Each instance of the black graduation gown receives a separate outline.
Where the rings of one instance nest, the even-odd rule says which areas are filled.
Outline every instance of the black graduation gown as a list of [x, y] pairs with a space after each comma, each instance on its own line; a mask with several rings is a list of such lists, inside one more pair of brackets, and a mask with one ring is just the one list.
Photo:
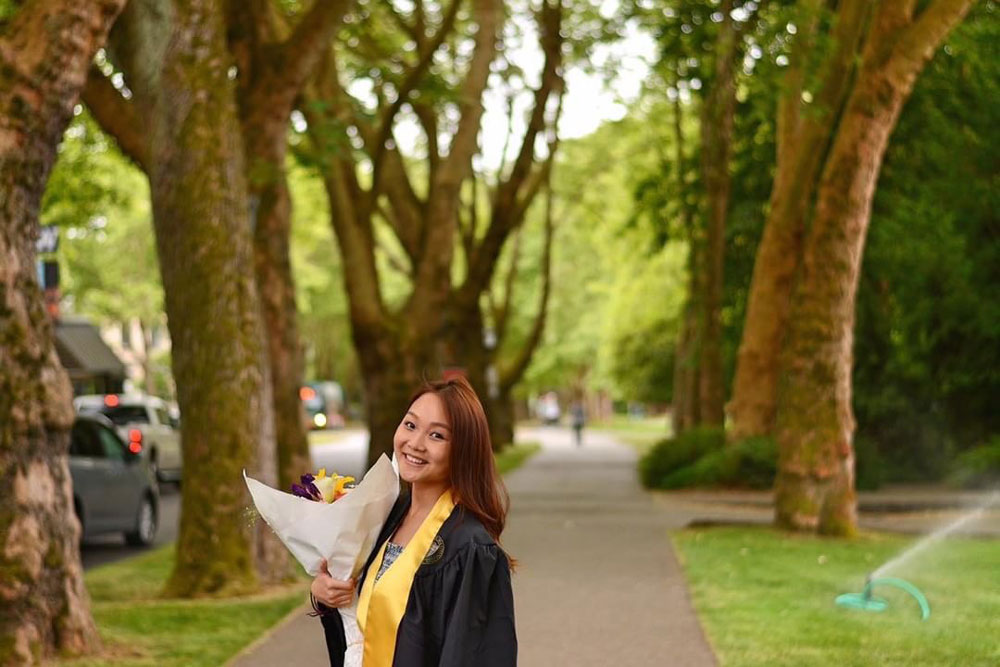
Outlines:
[[[415, 574], [405, 612], [398, 628], [393, 667], [516, 667], [517, 645], [509, 564], [505, 555], [475, 516], [456, 506], [437, 534], [444, 543], [443, 555], [438, 551], [425, 559]], [[346, 648], [343, 626], [337, 611], [319, 604], [331, 666], [342, 667]], [[382, 545], [394, 532], [409, 508], [409, 496], [401, 496], [394, 506], [357, 582], [359, 593], [370, 568], [373, 577], [380, 564], [372, 564]]]

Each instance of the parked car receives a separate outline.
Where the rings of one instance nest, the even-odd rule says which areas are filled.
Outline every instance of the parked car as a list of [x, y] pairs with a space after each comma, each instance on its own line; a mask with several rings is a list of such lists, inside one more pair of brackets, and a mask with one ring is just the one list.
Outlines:
[[78, 414], [101, 414], [108, 418], [115, 426], [126, 443], [138, 443], [143, 457], [148, 463], [158, 481], [180, 481], [182, 465], [181, 442], [178, 417], [169, 404], [158, 397], [141, 394], [82, 395], [73, 400]]
[[342, 414], [343, 400], [343, 392], [338, 383], [328, 381], [324, 382], [310, 383], [301, 387], [299, 392], [305, 411], [307, 422], [306, 427], [312, 429], [341, 428], [346, 424]]
[[121, 532], [129, 544], [139, 546], [150, 546], [155, 538], [158, 524], [159, 500], [157, 481], [142, 453], [142, 446], [134, 442], [126, 444], [118, 434], [114, 424], [106, 417], [96, 414], [77, 416], [72, 428], [69, 460], [72, 481], [74, 507], [83, 529], [82, 537]]

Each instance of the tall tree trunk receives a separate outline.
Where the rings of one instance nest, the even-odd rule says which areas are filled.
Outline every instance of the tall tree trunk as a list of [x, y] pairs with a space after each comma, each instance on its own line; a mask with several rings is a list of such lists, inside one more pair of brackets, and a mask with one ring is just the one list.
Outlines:
[[515, 411], [514, 402], [510, 392], [501, 390], [498, 396], [491, 400], [492, 412], [490, 417], [491, 437], [493, 441], [494, 449], [501, 449], [514, 442], [515, 434]]
[[137, 28], [149, 30], [162, 11], [172, 19], [169, 31], [161, 31], [159, 42], [146, 43], [135, 81], [140, 84], [150, 124], [150, 154], [157, 157], [148, 163], [154, 219], [180, 409], [184, 417], [182, 433], [184, 487], [176, 563], [167, 586], [169, 594], [188, 596], [247, 592], [257, 587], [256, 563], [269, 570], [270, 552], [238, 518], [247, 503], [246, 489], [239, 482], [244, 467], [265, 478], [274, 478], [273, 425], [259, 302], [254, 278], [243, 151], [222, 14], [218, 5], [208, 0], [179, 0], [167, 6], [135, 8], [141, 13]]
[[818, 38], [821, 1], [802, 0], [796, 23], [800, 26], [778, 103], [776, 171], [762, 238], [756, 254], [745, 319], [728, 411], [731, 421], [729, 440], [772, 434], [776, 406], [780, 355], [789, 317], [791, 298], [801, 258], [804, 230], [815, 196], [817, 183], [837, 117], [846, 97], [871, 5], [867, 0], [846, 0], [841, 4], [832, 35], [835, 47], [822, 71], [822, 80], [814, 104], [804, 114], [802, 98], [807, 76], [806, 61]]
[[[258, 183], [250, 182], [256, 208], [254, 232], [255, 270], [261, 300], [270, 365], [276, 430], [278, 478], [281, 488], [287, 488], [311, 467], [311, 462], [304, 410], [299, 394], [304, 378], [304, 359], [300, 336], [290, 255], [291, 201], [284, 169], [286, 120], [279, 119], [268, 128], [267, 147], [260, 146], [257, 140], [245, 135], [249, 161], [268, 172]], [[251, 180], [256, 170], [251, 166]]]
[[125, 2], [121, 0], [78, 2], [52, 0], [19, 7], [0, 37], [0, 283], [0, 573], [0, 664], [34, 664], [57, 653], [84, 653], [100, 647], [79, 558], [80, 525], [74, 515], [68, 458], [69, 430], [73, 421], [72, 388], [55, 352], [51, 326], [36, 277], [35, 252], [40, 202], [55, 159], [57, 146], [70, 119], [92, 58], [105, 42], [108, 30]]
[[725, 245], [725, 225], [728, 214], [731, 185], [730, 164], [733, 125], [736, 105], [735, 60], [738, 51], [735, 24], [731, 16], [733, 0], [723, 0], [720, 8], [723, 18], [716, 44], [714, 77], [703, 103], [701, 118], [702, 147], [701, 151], [707, 213], [701, 286], [704, 291], [700, 301], [700, 342], [698, 395], [700, 425], [723, 427], [725, 394], [722, 364], [722, 325], [721, 318]]
[[701, 403], [698, 399], [698, 391], [700, 384], [700, 349], [698, 314], [701, 309], [697, 301], [698, 297], [697, 278], [698, 249], [696, 240], [690, 240], [688, 252], [688, 296], [682, 314], [682, 319], [675, 352], [675, 364], [673, 376], [673, 392], [672, 423], [674, 435], [679, 435], [699, 424]]
[[276, 429], [278, 484], [286, 489], [312, 466], [304, 411], [299, 394], [306, 368], [301, 340], [290, 256], [291, 211], [292, 207], [285, 167], [289, 118], [296, 99], [339, 26], [351, 0], [330, 0], [313, 5], [292, 30], [282, 22], [282, 16], [266, 5], [229, 3], [227, 18], [231, 50], [241, 72], [238, 95], [247, 168], [256, 275], [265, 326]]
[[695, 215], [687, 201], [686, 164], [687, 160], [684, 149], [683, 118], [683, 108], [679, 88], [673, 102], [673, 122], [676, 188], [681, 202], [680, 209], [681, 226], [688, 238], [687, 277], [687, 297], [682, 313], [675, 353], [673, 378], [671, 419], [674, 435], [679, 435], [696, 424], [699, 403], [696, 399], [698, 382], [697, 361], [695, 351], [697, 324], [696, 319], [698, 310], [695, 300], [699, 292], [696, 286], [698, 271], [697, 233]]
[[783, 377], [779, 388], [775, 431], [779, 447], [779, 468], [776, 483], [776, 522], [782, 526], [848, 536], [856, 531], [853, 436], [855, 425], [851, 408], [851, 374], [855, 300], [863, 250], [878, 174], [890, 135], [917, 76], [945, 36], [971, 6], [972, 0], [938, 0], [912, 20], [912, 9], [884, 2], [873, 18], [861, 66], [822, 175], [812, 225], [806, 241], [800, 278], [792, 304], [788, 337], [782, 360]]
[[[260, 4], [224, 3], [227, 16], [221, 17], [222, 6], [210, 5], [211, 17], [203, 33], [182, 34], [194, 30], [192, 17], [204, 7], [185, 3], [177, 12], [166, 2], [135, 0], [124, 17], [112, 45], [111, 60], [123, 70], [136, 99], [127, 101], [99, 71], [93, 71], [84, 97], [99, 123], [149, 176], [154, 196], [154, 218], [161, 213], [174, 219], [155, 220], [160, 240], [179, 226], [188, 238], [174, 244], [189, 251], [203, 233], [235, 234], [232, 243], [206, 244], [214, 260], [244, 269], [243, 241], [255, 226], [257, 247], [254, 266], [261, 276], [260, 284], [240, 271], [233, 282], [215, 280], [219, 293], [209, 292], [209, 302], [227, 290], [239, 292], [241, 300], [228, 302], [230, 319], [215, 323], [218, 328], [191, 333], [190, 347], [212, 349], [223, 344], [221, 338], [200, 345], [199, 337], [214, 338], [226, 327], [240, 327], [247, 348], [236, 356], [219, 352], [220, 367], [203, 373], [237, 377], [241, 386], [229, 388], [237, 399], [244, 390], [243, 410], [233, 413], [217, 411], [214, 417], [227, 425], [219, 429], [199, 423], [200, 433], [235, 433], [248, 427], [243, 421], [257, 412], [258, 433], [249, 442], [238, 442], [240, 455], [251, 452], [257, 463], [252, 472], [263, 482], [277, 486], [310, 466], [298, 395], [302, 367], [288, 254], [289, 200], [284, 174], [285, 132], [292, 104], [342, 17], [348, 3], [333, 1], [313, 4], [284, 43], [274, 38], [276, 15]], [[253, 191], [253, 221], [248, 214], [249, 189], [245, 175], [232, 182], [228, 200], [215, 180], [206, 182], [224, 223], [171, 210], [195, 205], [184, 197], [203, 197], [194, 180], [169, 170], [199, 165], [206, 173], [230, 175], [233, 167], [243, 168], [246, 151], [250, 152]], [[258, 522], [251, 547], [258, 575], [266, 580], [283, 579], [288, 572], [288, 554], [265, 524]], [[164, 43], [163, 17], [179, 17], [174, 27], [181, 47], [206, 46], [186, 72], [174, 72], [173, 88], [164, 93], [161, 86]], [[206, 560], [203, 574], [196, 574], [197, 561], [189, 561], [182, 583], [172, 582], [170, 589], [187, 596], [204, 593], [218, 576]], [[209, 128], [203, 89], [193, 106], [184, 86], [218, 77], [221, 71], [225, 79], [206, 104], [221, 104], [219, 128]], [[244, 145], [232, 139], [229, 112], [236, 97], [236, 84], [229, 84], [229, 68], [235, 63], [226, 48], [230, 36], [239, 77]], [[174, 145], [170, 164], [154, 163], [157, 135], [145, 129], [157, 117], [162, 135], [182, 135]], [[168, 315], [172, 300], [183, 302], [192, 295], [170, 295], [172, 288], [191, 291], [195, 276], [185, 276], [183, 265], [169, 285], [163, 268]], [[183, 94], [181, 109], [196, 109], [187, 125], [175, 126], [171, 93]], [[275, 446], [275, 414], [281, 419], [281, 481]], [[228, 452], [198, 452], [204, 470], [207, 457], [224, 457]], [[240, 588], [238, 570], [233, 581], [219, 586]], [[184, 499], [202, 492], [186, 485]], [[208, 523], [190, 533], [211, 534]], [[253, 330], [263, 337], [258, 345], [249, 340]], [[197, 362], [209, 364], [214, 357], [205, 354]], [[244, 361], [249, 364], [245, 373], [235, 372]], [[183, 317], [203, 317], [205, 312], [191, 312]], [[158, 248], [161, 254], [178, 250]], [[203, 142], [214, 150], [203, 151]]]
[[373, 465], [383, 453], [392, 456], [393, 436], [409, 404], [410, 397], [424, 379], [432, 379], [437, 376], [438, 366], [430, 357], [433, 347], [428, 341], [417, 338], [406, 341], [398, 339], [394, 341], [392, 334], [383, 333], [376, 336], [356, 327], [353, 337], [358, 354], [364, 383], [366, 400], [366, 413], [370, 439], [368, 454], [368, 466]]

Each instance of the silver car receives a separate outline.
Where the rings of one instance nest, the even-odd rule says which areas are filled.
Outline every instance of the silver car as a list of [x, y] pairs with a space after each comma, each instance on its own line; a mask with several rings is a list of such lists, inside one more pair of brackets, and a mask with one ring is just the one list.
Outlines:
[[153, 543], [157, 530], [159, 502], [157, 482], [136, 444], [128, 445], [121, 439], [110, 420], [100, 415], [78, 415], [72, 428], [69, 460], [73, 489], [74, 508], [83, 528], [82, 539], [109, 533], [123, 533], [129, 545], [148, 546]]
[[143, 394], [108, 394], [104, 395], [85, 395], [74, 398], [74, 406], [79, 414], [101, 414], [111, 420], [121, 436], [128, 444], [137, 443], [141, 448], [143, 457], [147, 459], [158, 480], [179, 482], [181, 478], [182, 463], [181, 442], [178, 417], [172, 412], [170, 404], [157, 397]]

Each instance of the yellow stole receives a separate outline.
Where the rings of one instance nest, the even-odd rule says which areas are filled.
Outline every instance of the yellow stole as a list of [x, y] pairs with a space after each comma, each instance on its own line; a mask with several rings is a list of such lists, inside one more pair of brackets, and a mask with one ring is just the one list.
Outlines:
[[394, 657], [398, 627], [405, 612], [414, 576], [442, 525], [451, 514], [455, 506], [450, 489], [442, 494], [416, 533], [407, 544], [402, 552], [376, 583], [376, 575], [382, 564], [388, 539], [384, 543], [370, 566], [359, 597], [357, 615], [358, 623], [364, 635], [363, 667], [391, 667]]

